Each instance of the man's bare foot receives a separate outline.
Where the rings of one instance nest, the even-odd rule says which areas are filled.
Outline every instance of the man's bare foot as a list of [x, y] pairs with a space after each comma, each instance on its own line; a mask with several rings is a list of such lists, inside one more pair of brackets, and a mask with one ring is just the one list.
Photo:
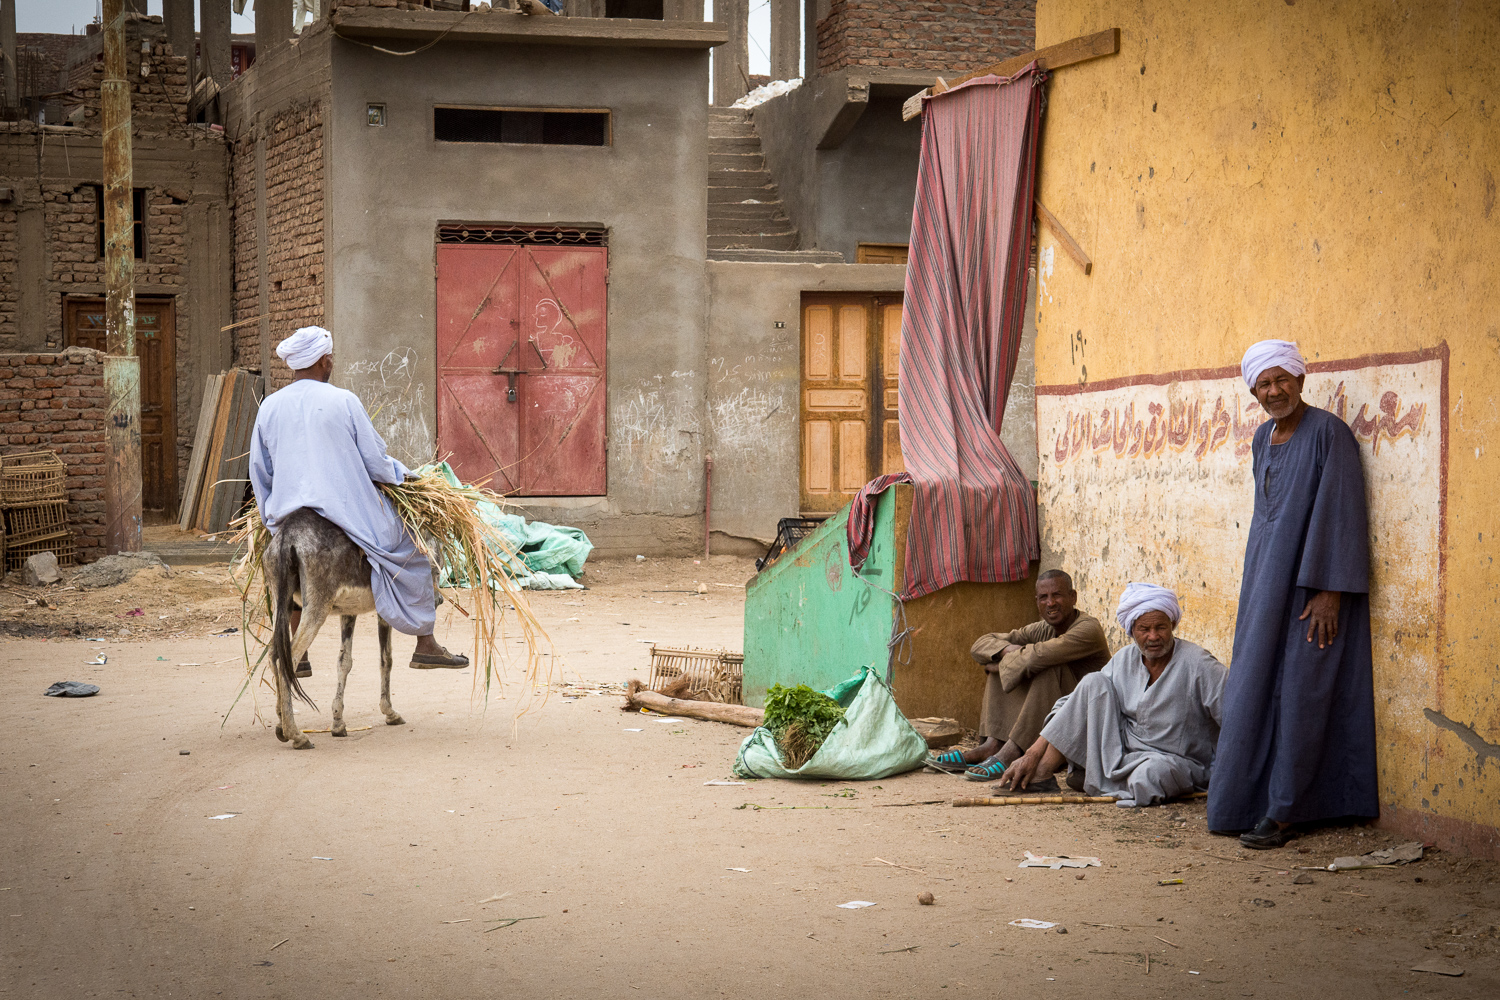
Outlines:
[[962, 752], [963, 762], [967, 765], [972, 766], [983, 762], [1001, 750], [1000, 742], [992, 737], [986, 737], [982, 742], [972, 749]]

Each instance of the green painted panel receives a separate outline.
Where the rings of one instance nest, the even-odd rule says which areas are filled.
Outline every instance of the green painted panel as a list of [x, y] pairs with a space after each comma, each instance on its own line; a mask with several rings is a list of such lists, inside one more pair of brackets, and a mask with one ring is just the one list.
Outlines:
[[775, 563], [757, 575], [746, 589], [743, 700], [746, 705], [762, 707], [767, 689], [774, 683], [789, 685], [804, 683], [816, 689], [827, 689], [851, 676], [862, 666], [875, 663], [884, 675], [895, 600], [890, 594], [895, 547], [893, 533], [895, 490], [887, 490], [878, 500], [873, 543], [862, 573], [878, 586], [869, 585], [853, 573], [848, 562], [846, 526], [849, 510], [847, 506]]

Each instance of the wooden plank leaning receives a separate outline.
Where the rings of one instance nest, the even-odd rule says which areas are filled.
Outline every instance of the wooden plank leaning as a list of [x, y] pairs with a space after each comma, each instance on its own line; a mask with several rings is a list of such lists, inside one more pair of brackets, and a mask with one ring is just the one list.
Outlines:
[[179, 529], [186, 530], [193, 526], [199, 497], [202, 488], [208, 450], [211, 448], [219, 394], [223, 375], [209, 375], [201, 400], [199, 416], [178, 519]]
[[231, 398], [229, 418], [226, 423], [218, 470], [218, 480], [208, 522], [204, 529], [214, 534], [227, 529], [231, 520], [237, 516], [242, 505], [248, 475], [250, 442], [258, 406], [258, 377], [237, 368], [233, 373], [235, 384]]
[[952, 81], [941, 81], [932, 87], [917, 93], [904, 102], [902, 110], [903, 120], [909, 120], [921, 114], [923, 98], [943, 93], [973, 79], [988, 75], [1008, 77], [1022, 70], [1033, 60], [1037, 61], [1042, 69], [1053, 70], [1099, 57], [1118, 53], [1120, 45], [1120, 32], [1117, 27], [1085, 36], [1080, 36], [1058, 44], [1023, 54], [960, 77]]
[[213, 499], [216, 493], [225, 433], [229, 417], [229, 401], [232, 396], [234, 387], [233, 371], [221, 375], [215, 411], [213, 434], [209, 447], [205, 455], [204, 480], [200, 490], [192, 527], [206, 530]]

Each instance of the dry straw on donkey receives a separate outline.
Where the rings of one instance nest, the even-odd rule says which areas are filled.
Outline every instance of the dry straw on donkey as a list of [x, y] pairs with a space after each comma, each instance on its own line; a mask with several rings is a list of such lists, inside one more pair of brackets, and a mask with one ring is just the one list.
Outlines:
[[[446, 600], [472, 623], [474, 629], [473, 658], [476, 692], [487, 701], [492, 687], [498, 690], [503, 681], [503, 657], [498, 646], [515, 628], [526, 648], [523, 687], [546, 689], [551, 679], [551, 655], [541, 649], [551, 641], [506, 569], [518, 555], [497, 529], [482, 520], [478, 506], [484, 502], [504, 505], [504, 497], [478, 486], [452, 485], [439, 471], [432, 469], [405, 483], [376, 485], [391, 502], [417, 544], [434, 563], [445, 567], [451, 580], [466, 582], [472, 614], [449, 591]], [[247, 687], [268, 660], [268, 630], [273, 614], [272, 598], [262, 559], [270, 535], [253, 500], [248, 510], [231, 525], [238, 530], [232, 541], [244, 549], [238, 576], [243, 609]], [[248, 636], [253, 633], [264, 648], [252, 662]], [[541, 670], [543, 657], [547, 659], [546, 677]], [[263, 674], [262, 683], [273, 685]]]

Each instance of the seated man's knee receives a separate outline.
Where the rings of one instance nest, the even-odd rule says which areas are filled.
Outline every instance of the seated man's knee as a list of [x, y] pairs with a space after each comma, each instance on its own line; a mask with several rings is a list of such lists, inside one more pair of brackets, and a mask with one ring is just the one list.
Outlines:
[[1087, 696], [1106, 691], [1113, 693], [1113, 689], [1110, 680], [1101, 672], [1096, 671], [1086, 674], [1079, 679], [1074, 689], [1074, 694]]

